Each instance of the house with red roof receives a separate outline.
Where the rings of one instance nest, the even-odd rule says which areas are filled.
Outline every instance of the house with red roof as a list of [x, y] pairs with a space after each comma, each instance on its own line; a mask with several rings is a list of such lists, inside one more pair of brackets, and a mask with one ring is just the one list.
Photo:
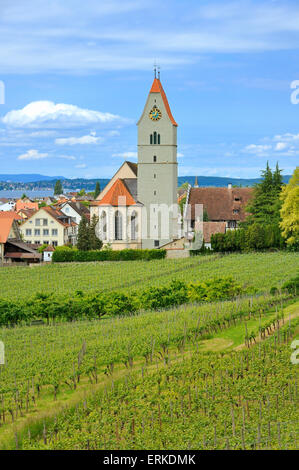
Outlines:
[[16, 201], [15, 210], [17, 213], [22, 210], [24, 209], [27, 210], [38, 210], [38, 203], [36, 202], [32, 202], [28, 198], [24, 199], [19, 199]]
[[20, 227], [20, 230], [24, 240], [28, 243], [36, 245], [43, 245], [60, 246], [68, 244], [72, 244], [75, 245], [77, 241], [78, 224], [73, 219], [73, 218], [63, 213], [60, 209], [51, 206], [42, 207], [35, 212], [22, 223]]
[[0, 264], [18, 263], [23, 262], [29, 263], [39, 262], [41, 259], [41, 255], [35, 251], [33, 247], [23, 242], [15, 213], [11, 211], [0, 212]]

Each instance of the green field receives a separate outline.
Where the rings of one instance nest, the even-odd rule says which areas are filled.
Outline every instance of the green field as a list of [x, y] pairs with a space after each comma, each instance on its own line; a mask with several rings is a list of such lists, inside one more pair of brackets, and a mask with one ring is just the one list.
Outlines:
[[144, 288], [148, 286], [160, 286], [168, 283], [173, 279], [181, 279], [187, 281], [200, 281], [214, 277], [232, 276], [244, 286], [256, 287], [260, 291], [266, 292], [273, 286], [279, 287], [288, 279], [296, 274], [299, 264], [299, 253], [275, 252], [277, 253], [263, 253], [235, 254], [222, 256], [216, 255], [175, 260], [166, 260], [88, 263], [69, 263], [48, 266], [18, 267], [0, 268], [0, 298], [25, 298], [37, 292], [55, 292], [63, 294], [71, 293], [77, 290], [134, 290], [140, 286]]
[[[0, 339], [5, 345], [5, 365], [0, 367], [0, 449], [38, 449], [150, 449], [295, 448], [298, 418], [297, 367], [290, 363], [290, 343], [299, 331], [299, 299], [283, 292], [273, 296], [269, 295], [269, 287], [281, 285], [298, 272], [298, 255], [287, 253], [269, 253], [202, 257], [171, 261], [69, 264], [27, 268], [6, 268], [0, 271], [2, 297], [26, 299], [26, 295], [46, 289], [68, 294], [78, 289], [87, 290], [125, 289], [166, 284], [175, 278], [190, 281], [209, 279], [222, 276], [232, 276], [246, 287], [255, 288], [255, 293], [234, 300], [182, 306], [163, 311], [143, 312], [137, 315], [39, 326], [18, 326], [0, 329]], [[263, 342], [259, 330], [269, 322], [276, 327]], [[249, 349], [244, 345], [246, 332], [254, 334], [256, 344]]]

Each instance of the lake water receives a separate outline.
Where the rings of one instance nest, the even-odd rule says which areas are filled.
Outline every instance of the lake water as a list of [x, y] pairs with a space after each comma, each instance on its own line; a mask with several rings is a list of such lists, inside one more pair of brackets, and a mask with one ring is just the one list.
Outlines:
[[30, 198], [42, 197], [53, 196], [53, 190], [41, 190], [31, 191], [15, 190], [11, 191], [7, 190], [0, 190], [0, 198], [21, 198], [24, 193]]

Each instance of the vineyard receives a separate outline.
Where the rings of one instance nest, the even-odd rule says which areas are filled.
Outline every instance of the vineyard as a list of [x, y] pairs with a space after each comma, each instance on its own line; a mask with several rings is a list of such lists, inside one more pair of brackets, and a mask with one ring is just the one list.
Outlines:
[[272, 341], [268, 344], [238, 353], [227, 353], [220, 356], [213, 353], [195, 354], [185, 360], [183, 355], [178, 363], [162, 369], [155, 373], [132, 374], [127, 377], [127, 381], [117, 381], [103, 392], [83, 401], [80, 405], [60, 414], [48, 428], [44, 427], [39, 439], [25, 438], [23, 444], [24, 449], [179, 449], [296, 449], [298, 436], [298, 400], [297, 379], [294, 366], [290, 362], [290, 347], [285, 344], [276, 344]]
[[[174, 279], [192, 282], [230, 274], [247, 289], [246, 294], [231, 300], [188, 304], [161, 310], [144, 311], [131, 315], [58, 323], [0, 328], [0, 339], [5, 345], [5, 365], [0, 366], [0, 449], [41, 449], [249, 449], [296, 448], [298, 413], [297, 377], [299, 369], [290, 362], [290, 343], [299, 331], [299, 305], [297, 292], [278, 291], [269, 294], [271, 286], [279, 287], [298, 270], [298, 258], [295, 254], [269, 253], [259, 255], [259, 264], [255, 255], [212, 256], [179, 260], [132, 261], [123, 263], [90, 263], [27, 268], [5, 268], [11, 282], [1, 273], [7, 298], [14, 299], [19, 293], [25, 302], [28, 284], [31, 295], [42, 290], [70, 293], [78, 289], [85, 291], [88, 284], [90, 291], [100, 288], [96, 282], [92, 283], [92, 273], [103, 278], [102, 289], [108, 291], [109, 281], [112, 289], [125, 289], [120, 280], [133, 292], [140, 285], [162, 286]], [[24, 276], [22, 291], [20, 284], [22, 271]]]
[[164, 260], [117, 262], [87, 263], [71, 263], [46, 266], [0, 268], [0, 298], [14, 299], [27, 298], [38, 292], [49, 293], [66, 294], [81, 290], [85, 292], [92, 291], [123, 290], [127, 292], [136, 289], [142, 284], [142, 288], [167, 284], [175, 279], [191, 282], [201, 281], [215, 277], [232, 276], [235, 280], [243, 285], [255, 288], [266, 293], [273, 285], [277, 287], [296, 274], [299, 263], [299, 253], [275, 252], [277, 253], [257, 253], [225, 255], [226, 256], [216, 255], [175, 260], [168, 259]]

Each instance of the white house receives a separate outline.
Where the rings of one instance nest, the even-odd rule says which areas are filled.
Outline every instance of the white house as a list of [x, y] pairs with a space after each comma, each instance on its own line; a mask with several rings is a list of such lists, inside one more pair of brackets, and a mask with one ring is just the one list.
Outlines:
[[46, 262], [50, 262], [52, 261], [52, 257], [55, 250], [54, 247], [50, 246], [48, 246], [43, 252], [43, 261]]
[[15, 202], [13, 201], [9, 201], [5, 203], [0, 205], [0, 211], [13, 211], [15, 207]]

